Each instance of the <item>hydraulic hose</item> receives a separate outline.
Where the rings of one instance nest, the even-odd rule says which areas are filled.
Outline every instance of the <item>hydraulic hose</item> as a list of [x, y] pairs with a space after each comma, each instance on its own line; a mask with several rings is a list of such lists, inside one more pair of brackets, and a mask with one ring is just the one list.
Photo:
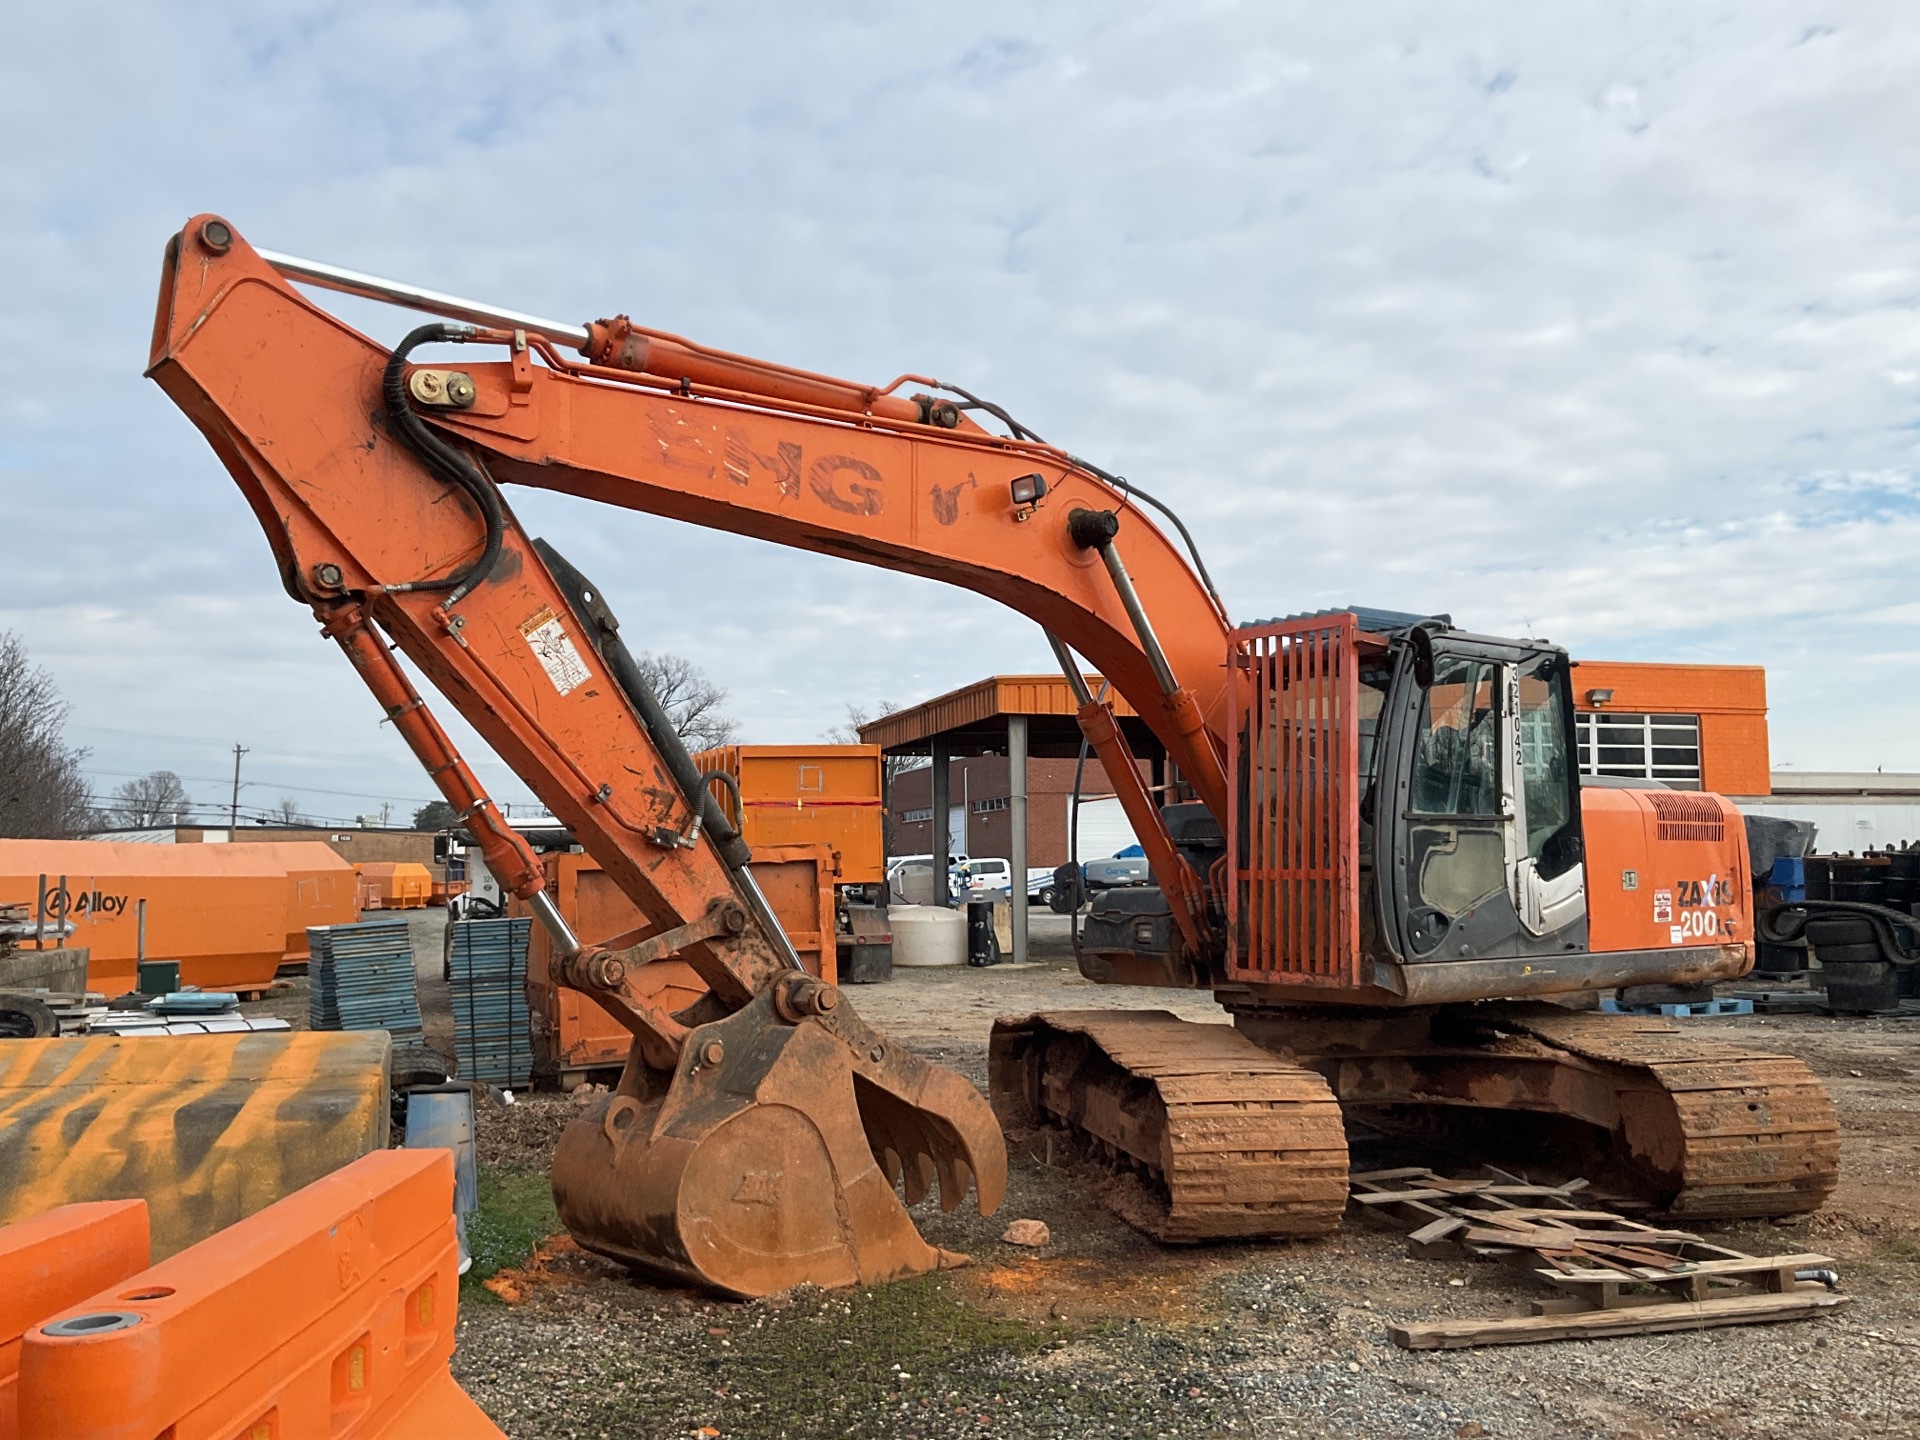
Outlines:
[[[1191, 560], [1209, 594], [1224, 612], [1224, 603], [1201, 557], [1195, 541], [1182, 520], [1172, 508], [1126, 479], [1069, 452], [1066, 457], [1071, 464], [1094, 475], [1132, 498], [1136, 498], [1159, 512], [1173, 525], [1181, 536]], [[1038, 434], [1016, 420], [1002, 406], [976, 396], [959, 385], [944, 381], [934, 381], [938, 387], [963, 397], [966, 403], [957, 408], [964, 410], [981, 410], [994, 416], [1005, 424], [1015, 439], [1042, 444], [1046, 443]]]
[[751, 859], [750, 849], [710, 789], [618, 631], [618, 624], [599, 589], [544, 540], [534, 539], [534, 549], [554, 577], [613, 678], [635, 710], [687, 803], [694, 811], [724, 862], [736, 873], [743, 872]]
[[1224, 604], [1201, 557], [1194, 539], [1176, 512], [1170, 507], [1122, 477], [1115, 475], [1092, 463], [1076, 456], [1068, 455], [1070, 462], [1121, 490], [1123, 494], [1141, 501], [1158, 511], [1173, 525], [1181, 536], [1196, 570], [1209, 594], [1224, 610]]
[[1855, 901], [1810, 900], [1790, 902], [1760, 913], [1755, 931], [1760, 940], [1788, 946], [1806, 946], [1808, 942], [1805, 932], [1809, 922], [1823, 917], [1850, 916], [1861, 918], [1869, 923], [1884, 960], [1897, 966], [1910, 966], [1920, 961], [1920, 949], [1910, 950], [1901, 942], [1901, 931], [1920, 932], [1920, 925], [1913, 917], [1877, 904]]
[[448, 577], [418, 580], [390, 588], [399, 591], [448, 591], [447, 606], [457, 602], [490, 573], [502, 550], [506, 514], [495, 482], [479, 461], [453, 448], [417, 416], [407, 392], [405, 369], [410, 353], [425, 343], [464, 343], [476, 333], [471, 325], [437, 323], [420, 326], [408, 333], [391, 354], [383, 376], [382, 392], [385, 411], [400, 441], [416, 454], [435, 476], [464, 490], [477, 504], [487, 525], [484, 550], [476, 560]]

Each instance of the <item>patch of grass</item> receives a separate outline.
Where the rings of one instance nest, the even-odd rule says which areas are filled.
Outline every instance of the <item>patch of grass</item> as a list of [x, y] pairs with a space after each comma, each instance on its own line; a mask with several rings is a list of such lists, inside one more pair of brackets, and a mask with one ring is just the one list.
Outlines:
[[723, 1401], [708, 1403], [721, 1433], [804, 1437], [888, 1437], [953, 1428], [953, 1392], [993, 1409], [996, 1392], [1010, 1400], [1031, 1390], [1054, 1390], [1021, 1380], [1017, 1361], [1085, 1331], [1058, 1324], [1040, 1325], [995, 1315], [957, 1298], [942, 1277], [934, 1276], [861, 1290], [797, 1293], [788, 1308], [747, 1311], [721, 1321], [729, 1329], [725, 1346], [709, 1338], [703, 1362], [710, 1377], [729, 1392]]
[[547, 1174], [482, 1167], [478, 1173], [479, 1210], [466, 1218], [466, 1233], [473, 1263], [462, 1284], [463, 1302], [471, 1298], [485, 1303], [493, 1298], [480, 1284], [500, 1270], [523, 1263], [541, 1240], [563, 1228], [554, 1206]]

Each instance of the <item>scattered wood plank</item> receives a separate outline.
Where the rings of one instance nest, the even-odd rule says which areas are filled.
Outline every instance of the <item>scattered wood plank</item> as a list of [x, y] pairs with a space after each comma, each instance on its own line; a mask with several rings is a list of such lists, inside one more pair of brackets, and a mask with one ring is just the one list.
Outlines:
[[1759, 1257], [1713, 1243], [1690, 1231], [1660, 1228], [1599, 1207], [1585, 1180], [1545, 1187], [1488, 1166], [1480, 1178], [1457, 1180], [1413, 1168], [1354, 1176], [1352, 1198], [1360, 1212], [1408, 1229], [1408, 1252], [1417, 1256], [1462, 1255], [1524, 1264], [1562, 1295], [1533, 1302], [1530, 1315], [1389, 1328], [1394, 1341], [1408, 1348], [1439, 1349], [1690, 1329], [1810, 1318], [1836, 1309], [1846, 1298], [1798, 1280], [1798, 1273], [1834, 1268], [1828, 1256], [1806, 1253]]
[[1697, 1301], [1656, 1301], [1651, 1297], [1636, 1297], [1641, 1303], [1606, 1309], [1475, 1320], [1463, 1320], [1388, 1327], [1389, 1339], [1406, 1350], [1444, 1350], [1574, 1339], [1595, 1339], [1805, 1319], [1837, 1310], [1850, 1303], [1850, 1296], [1829, 1293], [1819, 1286], [1804, 1286], [1790, 1294], [1747, 1294]]

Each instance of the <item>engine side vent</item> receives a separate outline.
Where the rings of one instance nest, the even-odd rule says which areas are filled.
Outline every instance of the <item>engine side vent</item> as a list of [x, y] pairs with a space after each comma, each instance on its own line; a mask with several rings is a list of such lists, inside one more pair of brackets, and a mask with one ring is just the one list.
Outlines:
[[1657, 816], [1657, 838], [1662, 841], [1723, 841], [1725, 837], [1725, 814], [1717, 800], [1706, 796], [1664, 791], [1647, 791], [1647, 796]]

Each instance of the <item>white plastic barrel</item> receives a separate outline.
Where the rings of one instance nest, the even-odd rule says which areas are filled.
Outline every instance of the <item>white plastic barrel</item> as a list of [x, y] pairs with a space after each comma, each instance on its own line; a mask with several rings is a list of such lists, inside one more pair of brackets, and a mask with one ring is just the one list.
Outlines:
[[893, 905], [888, 912], [893, 938], [893, 964], [898, 967], [960, 966], [966, 961], [966, 921], [964, 911], [934, 906]]

